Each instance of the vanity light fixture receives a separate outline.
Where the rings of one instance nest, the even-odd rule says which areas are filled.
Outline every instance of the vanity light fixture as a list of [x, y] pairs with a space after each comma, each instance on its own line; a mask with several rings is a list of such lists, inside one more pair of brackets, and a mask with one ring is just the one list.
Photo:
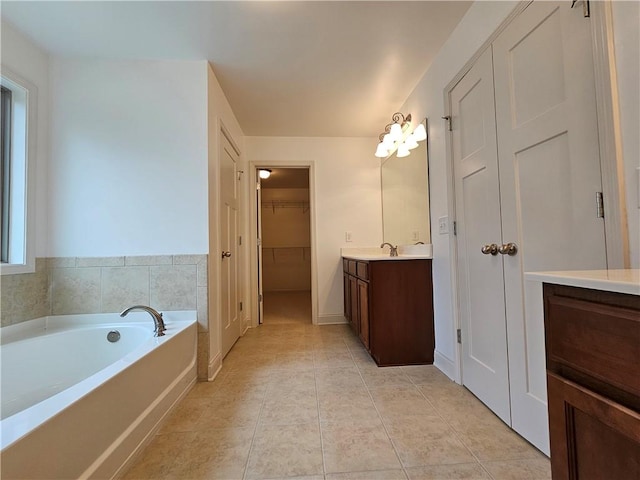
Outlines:
[[259, 176], [261, 179], [265, 179], [269, 178], [272, 172], [272, 170], [270, 169], [259, 169]]
[[385, 158], [397, 151], [397, 156], [401, 158], [410, 155], [410, 150], [418, 146], [418, 141], [422, 141], [426, 139], [426, 130], [421, 122], [414, 131], [410, 131], [411, 113], [405, 117], [402, 113], [398, 112], [392, 116], [392, 123], [385, 126], [384, 132], [379, 135], [380, 142], [376, 148], [375, 156], [379, 158]]

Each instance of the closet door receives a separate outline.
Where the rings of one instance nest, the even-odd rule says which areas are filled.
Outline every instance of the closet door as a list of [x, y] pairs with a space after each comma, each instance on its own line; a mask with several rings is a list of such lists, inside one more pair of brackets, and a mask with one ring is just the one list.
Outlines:
[[539, 284], [525, 282], [523, 273], [529, 271], [603, 269], [606, 265], [603, 219], [596, 216], [596, 194], [601, 188], [594, 81], [589, 19], [584, 17], [581, 8], [570, 8], [571, 2], [545, 2], [533, 3], [506, 28], [493, 44], [502, 226], [504, 243], [514, 242], [518, 249], [516, 255], [503, 255], [508, 339], [512, 427], [543, 451], [548, 452], [548, 434], [542, 296]]
[[492, 60], [491, 49], [487, 49], [469, 71], [450, 93], [452, 118], [453, 152], [456, 200], [458, 269], [462, 352], [463, 384], [505, 421], [510, 425], [510, 409], [506, 330], [504, 303], [503, 259], [496, 251], [483, 253], [481, 249], [484, 245], [501, 244], [501, 226]]

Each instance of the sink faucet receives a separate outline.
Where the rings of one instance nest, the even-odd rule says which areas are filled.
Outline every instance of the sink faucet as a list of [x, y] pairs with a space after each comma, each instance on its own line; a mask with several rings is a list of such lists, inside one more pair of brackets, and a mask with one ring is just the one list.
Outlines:
[[135, 310], [144, 311], [150, 314], [153, 318], [155, 327], [154, 332], [154, 336], [157, 337], [164, 336], [166, 328], [163, 319], [162, 315], [163, 314], [148, 306], [140, 305], [136, 305], [126, 309], [120, 313], [120, 317], [125, 317], [128, 313]]
[[398, 257], [397, 246], [393, 246], [393, 245], [387, 242], [385, 242], [381, 244], [380, 248], [384, 248], [385, 245], [388, 245], [390, 248], [390, 256], [393, 257]]

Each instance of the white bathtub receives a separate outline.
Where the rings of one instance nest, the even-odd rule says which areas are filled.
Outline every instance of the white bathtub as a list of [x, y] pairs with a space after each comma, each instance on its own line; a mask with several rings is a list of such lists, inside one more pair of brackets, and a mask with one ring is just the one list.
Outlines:
[[[4, 479], [112, 478], [145, 442], [172, 405], [184, 395], [196, 380], [196, 348], [197, 328], [195, 311], [163, 312], [167, 330], [164, 337], [153, 337], [153, 319], [145, 312], [135, 312], [122, 319], [116, 314], [74, 315], [42, 318], [2, 329], [0, 351], [2, 413], [0, 443], [2, 452], [0, 477]], [[107, 341], [107, 334], [115, 329], [120, 333], [120, 339], [114, 343]]]

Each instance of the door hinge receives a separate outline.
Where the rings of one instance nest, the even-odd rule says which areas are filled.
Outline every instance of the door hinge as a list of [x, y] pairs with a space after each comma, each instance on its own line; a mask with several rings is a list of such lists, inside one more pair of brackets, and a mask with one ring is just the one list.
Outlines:
[[260, 182], [256, 182], [256, 190], [260, 190], [261, 188]]
[[457, 343], [461, 344], [462, 342], [462, 338], [461, 329], [457, 329]]
[[263, 296], [264, 295], [260, 294], [258, 296], [258, 301], [261, 302], [263, 301]]
[[448, 131], [452, 131], [452, 117], [448, 115], [440, 118], [447, 120], [447, 125]]
[[238, 239], [238, 245], [241, 246], [242, 244], [242, 236], [239, 236]]
[[453, 230], [453, 235], [456, 236], [457, 234], [457, 222], [455, 221], [452, 222]]
[[239, 310], [242, 311], [243, 311], [243, 302], [239, 302]]
[[603, 192], [596, 192], [596, 217], [599, 218], [604, 218], [604, 209]]
[[[589, 0], [580, 0], [582, 1], [583, 9], [583, 16], [586, 18], [590, 17], [590, 9]], [[572, 0], [571, 8], [575, 8], [574, 7], [578, 1], [579, 0]]]
[[257, 245], [260, 246], [261, 246], [262, 242], [261, 243], [261, 238], [258, 238], [257, 241]]

